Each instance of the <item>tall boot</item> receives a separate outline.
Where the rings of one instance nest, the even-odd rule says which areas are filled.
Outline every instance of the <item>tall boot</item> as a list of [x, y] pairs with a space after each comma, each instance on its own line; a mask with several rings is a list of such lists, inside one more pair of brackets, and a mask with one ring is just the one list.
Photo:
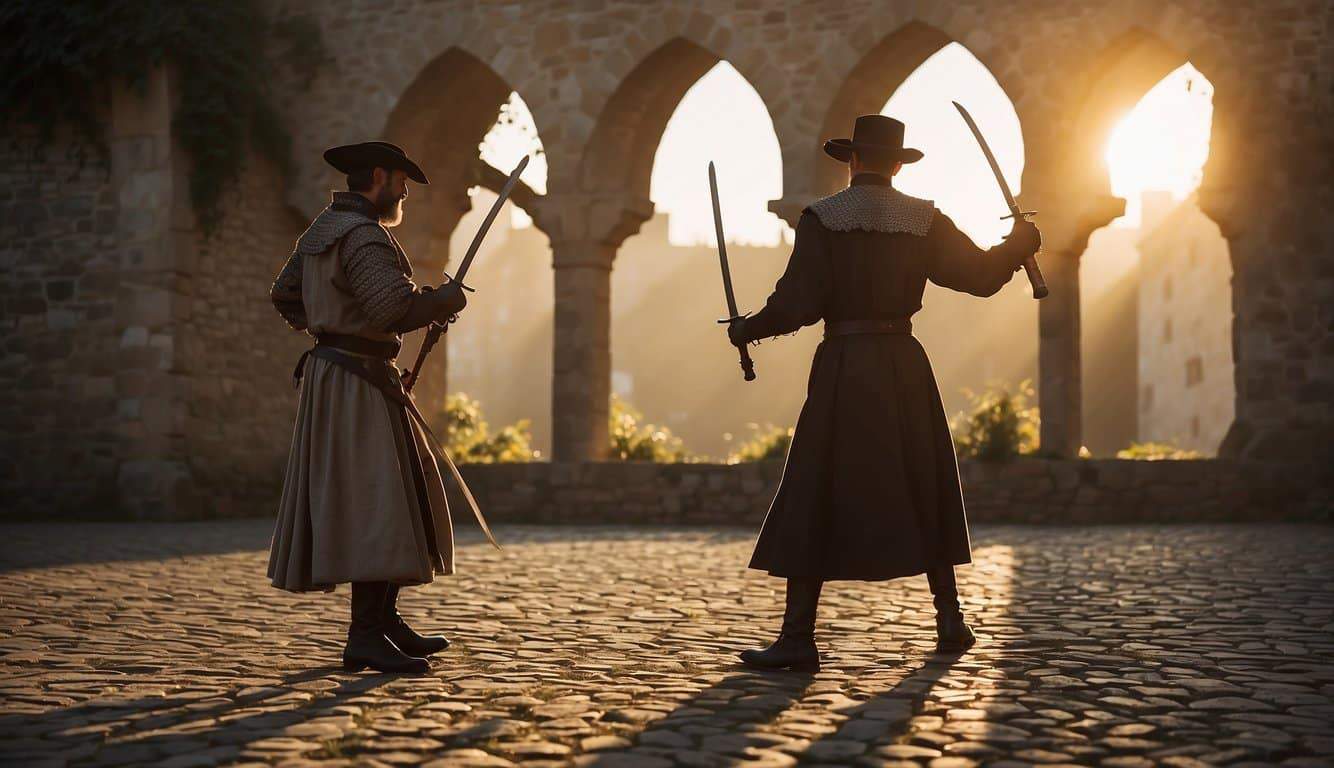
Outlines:
[[424, 673], [429, 671], [430, 665], [425, 659], [406, 655], [384, 635], [384, 616], [388, 585], [384, 582], [354, 582], [351, 586], [351, 622], [348, 633], [348, 639], [343, 654], [343, 664], [346, 671], [359, 671], [368, 667], [381, 672], [410, 673]]
[[414, 631], [396, 611], [396, 602], [399, 591], [399, 585], [389, 583], [386, 594], [384, 617], [385, 635], [400, 650], [409, 656], [424, 657], [443, 651], [449, 647], [449, 640], [442, 636], [423, 636]]
[[822, 582], [817, 579], [798, 579], [788, 578], [786, 588], [786, 604], [783, 622], [778, 639], [766, 649], [755, 649], [743, 651], [739, 656], [746, 665], [764, 669], [789, 669], [793, 671], [817, 671], [820, 666], [819, 653], [814, 641], [814, 628]]
[[976, 641], [975, 635], [965, 621], [958, 599], [957, 585], [953, 566], [949, 564], [932, 567], [927, 573], [936, 613], [936, 622], [938, 641], [936, 653], [961, 653], [974, 645]]

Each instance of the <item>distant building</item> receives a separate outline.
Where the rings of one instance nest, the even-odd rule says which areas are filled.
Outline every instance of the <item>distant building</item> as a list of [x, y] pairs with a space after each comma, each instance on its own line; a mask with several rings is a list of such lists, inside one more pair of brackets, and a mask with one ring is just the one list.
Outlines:
[[1138, 389], [1139, 261], [1136, 245], [1141, 229], [1116, 225], [1094, 231], [1080, 260], [1081, 315], [1082, 411], [1084, 444], [1095, 458], [1112, 456], [1138, 439], [1138, 410], [1136, 402]]
[[1168, 192], [1145, 193], [1143, 233], [1137, 244], [1140, 254], [1138, 354], [1138, 432], [1140, 441], [1168, 442], [1209, 455], [1215, 454], [1234, 418], [1235, 387], [1232, 348], [1232, 272], [1228, 247], [1216, 224], [1201, 211], [1194, 195], [1173, 206]]

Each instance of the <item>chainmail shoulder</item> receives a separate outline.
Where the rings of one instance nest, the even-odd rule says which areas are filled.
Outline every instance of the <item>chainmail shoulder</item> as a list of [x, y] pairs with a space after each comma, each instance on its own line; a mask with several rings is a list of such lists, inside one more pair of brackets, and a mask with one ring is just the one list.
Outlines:
[[373, 220], [358, 212], [342, 210], [326, 207], [316, 218], [297, 241], [295, 248], [297, 252], [308, 255], [324, 253], [341, 238], [353, 229], [367, 224], [378, 224]]
[[408, 310], [415, 290], [404, 267], [407, 259], [394, 240], [384, 228], [363, 218], [362, 224], [345, 233], [340, 249], [341, 265], [351, 293], [359, 300], [371, 326], [383, 330], [400, 319]]
[[925, 236], [930, 228], [935, 212], [933, 201], [914, 198], [888, 186], [866, 184], [853, 186], [814, 202], [808, 207], [826, 229], [842, 232], [857, 230], [890, 233], [907, 233], [917, 236]]

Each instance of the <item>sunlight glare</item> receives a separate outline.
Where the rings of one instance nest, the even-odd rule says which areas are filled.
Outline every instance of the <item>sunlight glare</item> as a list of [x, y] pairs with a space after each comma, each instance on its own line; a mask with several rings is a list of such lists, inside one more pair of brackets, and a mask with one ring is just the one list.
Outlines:
[[[478, 146], [482, 161], [508, 175], [525, 153], [531, 158], [520, 179], [538, 194], [546, 194], [548, 167], [543, 146], [530, 110], [517, 92], [511, 92], [508, 101], [501, 105], [497, 120]], [[532, 220], [519, 206], [510, 206], [513, 228], [522, 229], [532, 225]]]
[[791, 236], [786, 224], [766, 209], [769, 201], [782, 196], [782, 161], [778, 140], [768, 110], [757, 92], [731, 64], [721, 60], [686, 92], [668, 122], [657, 149], [650, 184], [650, 196], [658, 211], [670, 214], [668, 241], [674, 245], [716, 244], [706, 165], [711, 161], [715, 163], [727, 242], [772, 246]]
[[959, 101], [971, 114], [988, 143], [1014, 195], [1019, 199], [1024, 161], [1023, 139], [1019, 119], [1010, 99], [987, 68], [963, 45], [951, 42], [929, 58], [906, 79], [880, 111], [905, 123], [905, 145], [923, 150], [925, 157], [915, 164], [906, 165], [895, 179], [895, 186], [910, 195], [931, 200], [980, 246], [987, 247], [999, 243], [1012, 224], [999, 218], [1008, 214], [1004, 198], [979, 146], [951, 101]]
[[1212, 114], [1213, 87], [1205, 77], [1190, 64], [1185, 64], [1156, 84], [1118, 124], [1111, 134], [1105, 154], [1113, 194], [1126, 199], [1126, 215], [1117, 222], [1117, 226], [1138, 227], [1141, 219], [1141, 194], [1147, 190], [1170, 190], [1175, 200], [1182, 200], [1201, 183], [1203, 167], [1208, 155]]

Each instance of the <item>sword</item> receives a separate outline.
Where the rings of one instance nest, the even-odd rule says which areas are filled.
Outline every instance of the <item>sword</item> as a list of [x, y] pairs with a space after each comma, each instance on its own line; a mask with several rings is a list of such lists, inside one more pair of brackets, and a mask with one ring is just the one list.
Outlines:
[[[959, 102], [952, 102], [957, 109], [978, 143], [998, 183], [1011, 214], [1001, 218], [1022, 218], [1026, 220], [1035, 215], [1037, 211], [1021, 211], [1010, 190], [1007, 183], [989, 146], [969, 112]], [[1047, 296], [1049, 292], [1035, 255], [1030, 255], [1024, 262], [1023, 266], [1030, 281], [1035, 299], [1041, 299]]]
[[[738, 311], [733, 289], [726, 249], [714, 163], [710, 161], [708, 168], [712, 204], [723, 284], [729, 317], [717, 321], [728, 324], [742, 317]], [[752, 361], [744, 344], [738, 347], [744, 380], [751, 381], [756, 378]]]
[[[529, 157], [525, 155], [511, 173], [499, 192], [496, 200], [475, 235], [455, 275], [452, 280], [460, 283], [463, 289], [470, 290], [463, 281], [476, 255], [485, 236], [529, 161]], [[405, 375], [403, 382], [405, 391], [410, 392], [417, 380], [427, 355], [446, 331], [449, 324], [455, 321], [457, 315], [444, 322], [433, 322], [429, 327], [411, 371]]]

